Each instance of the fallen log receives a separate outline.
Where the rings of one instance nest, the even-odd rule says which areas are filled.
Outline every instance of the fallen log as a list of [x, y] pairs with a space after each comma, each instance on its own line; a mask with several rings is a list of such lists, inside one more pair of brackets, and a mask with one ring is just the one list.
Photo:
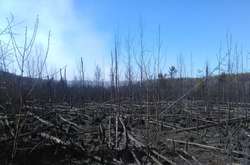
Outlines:
[[152, 150], [152, 154], [153, 152], [154, 154], [162, 159], [172, 165], [176, 165], [176, 163], [170, 160], [166, 157], [154, 150]]
[[60, 115], [59, 114], [59, 118], [63, 121], [67, 123], [77, 129], [80, 130], [83, 128], [81, 127], [75, 123], [68, 120], [64, 118]]
[[141, 163], [138, 159], [135, 153], [133, 153], [135, 152], [131, 150], [131, 153], [137, 164], [137, 165], [141, 165]]
[[182, 149], [178, 150], [178, 151], [183, 153], [185, 155], [191, 158], [193, 158], [191, 159], [197, 163], [195, 164], [202, 165], [193, 155], [191, 155], [184, 150]]
[[30, 113], [28, 110], [27, 115], [29, 115], [33, 117], [42, 123], [50, 127], [53, 127], [55, 125], [50, 122], [43, 119], [36, 115], [31, 112]]
[[127, 130], [125, 125], [122, 119], [119, 117], [119, 121], [121, 122], [123, 129], [123, 142], [124, 142], [120, 149], [121, 150], [125, 149], [127, 146]]
[[203, 129], [212, 128], [210, 127], [220, 126], [228, 124], [230, 125], [233, 124], [240, 122], [250, 122], [250, 118], [247, 118], [247, 119], [243, 117], [239, 118], [237, 118], [229, 120], [225, 120], [218, 123], [210, 124], [203, 125], [192, 127], [185, 128], [179, 129], [172, 131], [170, 132], [174, 133], [178, 133], [191, 131], [195, 131]]
[[158, 165], [163, 165], [159, 160], [152, 155], [149, 155], [150, 158]]
[[56, 144], [65, 145], [63, 146], [67, 146], [70, 144], [66, 142], [65, 142], [62, 140], [56, 137], [43, 132], [39, 134], [41, 137], [46, 139], [47, 140], [54, 142]]
[[[172, 165], [176, 165], [176, 163], [170, 160], [156, 151], [154, 150], [150, 150], [152, 153], [158, 156], [164, 160], [165, 161]], [[128, 136], [130, 140], [134, 142], [137, 147], [141, 147], [145, 148], [146, 146], [142, 143], [140, 142], [136, 139], [129, 133], [128, 132]], [[151, 158], [154, 159], [154, 158], [155, 157]]]
[[[224, 149], [212, 146], [201, 144], [192, 142], [188, 142], [188, 144], [188, 145], [196, 147], [205, 149], [210, 150], [217, 151], [222, 153], [226, 153], [226, 151]], [[239, 151], [232, 151], [233, 154], [242, 156], [250, 158], [250, 155], [247, 154], [243, 152]], [[180, 140], [168, 139], [164, 139], [164, 140], [173, 142], [185, 145], [187, 142], [185, 141]], [[167, 145], [164, 141], [163, 144], [166, 144]]]

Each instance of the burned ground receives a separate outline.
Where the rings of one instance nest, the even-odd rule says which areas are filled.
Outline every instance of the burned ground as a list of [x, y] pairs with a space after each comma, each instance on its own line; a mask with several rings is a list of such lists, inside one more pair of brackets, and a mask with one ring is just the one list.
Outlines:
[[[214, 104], [207, 108], [203, 101], [190, 101], [184, 100], [173, 108], [167, 109], [174, 102], [163, 102], [155, 103], [145, 102], [143, 104], [128, 104], [128, 102], [123, 102], [119, 105], [107, 102], [103, 103], [87, 103], [80, 107], [73, 107], [66, 104], [25, 105], [20, 112], [11, 114], [5, 109], [1, 109], [1, 140], [0, 138], [1, 151], [0, 158], [1, 164], [41, 164], [212, 164], [241, 163], [248, 162], [249, 156], [249, 137], [250, 132], [248, 127], [250, 120], [248, 117], [249, 104], [224, 103]], [[20, 126], [18, 133], [16, 133], [15, 123], [19, 120]], [[14, 159], [10, 156], [15, 154]], [[15, 150], [12, 149], [15, 144]]]

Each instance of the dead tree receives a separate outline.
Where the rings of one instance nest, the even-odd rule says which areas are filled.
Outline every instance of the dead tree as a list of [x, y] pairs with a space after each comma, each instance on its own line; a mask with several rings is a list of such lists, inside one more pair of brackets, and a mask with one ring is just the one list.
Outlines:
[[81, 60], [80, 63], [81, 61], [80, 70], [81, 84], [82, 88], [84, 88], [85, 84], [84, 85], [85, 79], [85, 73], [84, 68], [83, 59], [81, 56]]
[[227, 63], [227, 73], [231, 74], [233, 70], [232, 55], [232, 36], [231, 34], [227, 34], [226, 38], [227, 40], [227, 50], [226, 54], [228, 59], [226, 60], [228, 60]]
[[144, 78], [144, 72], [143, 74], [144, 66], [144, 50], [145, 52], [144, 47], [144, 33], [143, 24], [141, 20], [139, 27], [140, 29], [139, 28], [140, 32], [140, 59], [139, 63], [140, 75], [140, 87], [142, 91], [143, 82]]
[[205, 110], [209, 109], [209, 91], [208, 93], [209, 89], [209, 85], [208, 87], [209, 81], [209, 76], [208, 78], [209, 74], [209, 71], [208, 62], [206, 62], [205, 69], [205, 80], [204, 84], [205, 82], [204, 89], [205, 87], [204, 92], [205, 107], [206, 105]]
[[[9, 26], [8, 32], [9, 32], [14, 52], [15, 60], [17, 64], [19, 70], [19, 74], [20, 76], [18, 84], [19, 84], [18, 89], [19, 92], [18, 93], [20, 101], [19, 100], [20, 106], [21, 107], [22, 107], [23, 101], [23, 85], [22, 78], [24, 75], [26, 63], [27, 63], [31, 54], [34, 43], [36, 38], [38, 26], [39, 19], [37, 17], [35, 24], [33, 33], [30, 40], [28, 40], [28, 29], [26, 25], [25, 29], [24, 40], [24, 44], [21, 46], [19, 46], [16, 40], [16, 37], [13, 31], [11, 26]], [[10, 25], [10, 21], [8, 21], [9, 23]]]
[[[15, 58], [16, 65], [18, 69], [19, 73], [19, 78], [17, 83], [17, 87], [18, 105], [18, 112], [20, 113], [23, 107], [24, 102], [25, 102], [23, 90], [23, 77], [25, 73], [25, 67], [29, 65], [27, 65], [33, 49], [34, 44], [36, 39], [39, 21], [38, 16], [37, 18], [34, 25], [33, 32], [30, 39], [28, 39], [28, 30], [27, 26], [25, 27], [24, 38], [24, 42], [22, 46], [20, 46], [17, 42], [16, 37], [11, 25], [14, 19], [15, 18], [7, 19], [8, 23], [8, 27], [7, 31], [10, 37], [11, 45], [12, 43], [13, 54]], [[22, 129], [21, 118], [19, 117], [16, 122], [15, 125], [16, 126], [13, 144], [12, 157], [11, 155], [12, 160], [13, 160], [16, 154], [17, 146], [17, 140], [19, 133], [20, 129]], [[45, 64], [47, 58], [46, 57], [41, 66], [41, 71], [42, 73], [42, 69]], [[48, 49], [47, 47], [46, 56], [48, 53], [49, 47]], [[49, 38], [48, 40], [48, 46], [49, 44]]]
[[115, 85], [114, 80], [114, 59], [112, 51], [111, 50], [110, 58], [111, 56], [111, 61], [110, 76], [110, 81], [111, 95], [111, 99], [114, 99], [115, 97], [115, 87], [114, 83]]
[[185, 66], [183, 56], [181, 53], [177, 58], [177, 64], [178, 70], [177, 68], [179, 75], [180, 85], [180, 89], [179, 96], [182, 95], [183, 95], [184, 91], [184, 83], [183, 85], [184, 81], [183, 78], [184, 80], [184, 74], [183, 76], [184, 72], [184, 64]]
[[100, 69], [99, 65], [96, 65], [94, 76], [95, 76], [95, 84], [98, 88], [102, 85], [100, 83], [101, 81], [101, 67]]
[[[115, 88], [114, 94], [115, 92], [115, 100], [116, 100], [115, 102], [119, 104], [120, 107], [120, 96], [119, 83], [119, 62], [118, 64], [120, 49], [119, 40], [118, 36], [119, 38], [118, 34], [116, 34], [114, 40], [114, 78], [115, 86], [114, 90]], [[120, 109], [119, 107], [119, 112], [120, 110]]]
[[132, 54], [132, 43], [131, 38], [129, 33], [128, 36], [126, 40], [126, 44], [127, 58], [126, 71], [125, 75], [128, 87], [128, 97], [130, 102], [132, 101], [133, 95], [132, 82], [133, 84], [133, 75], [132, 60], [131, 56]]
[[5, 43], [5, 42], [0, 40], [0, 71], [8, 72], [6, 71], [8, 71], [8, 67], [10, 63], [11, 59], [10, 58], [10, 44], [11, 46], [10, 42]]
[[[157, 50], [157, 57], [156, 64], [157, 70], [155, 74], [154, 72], [154, 82], [153, 80], [154, 84], [156, 80], [156, 88], [153, 89], [157, 92], [153, 92], [156, 94], [155, 100], [156, 102], [155, 119], [158, 124], [156, 130], [156, 141], [155, 143], [158, 148], [158, 143], [159, 137], [158, 137], [159, 135], [158, 134], [161, 129], [160, 130], [160, 126], [158, 122], [159, 119], [158, 112], [159, 114], [158, 110], [161, 109], [160, 100], [160, 81], [158, 77], [158, 76], [160, 72], [160, 66], [161, 50], [162, 46], [161, 33], [161, 28], [159, 24], [158, 28], [158, 32], [157, 45], [158, 45]], [[157, 81], [156, 79], [157, 77]]]

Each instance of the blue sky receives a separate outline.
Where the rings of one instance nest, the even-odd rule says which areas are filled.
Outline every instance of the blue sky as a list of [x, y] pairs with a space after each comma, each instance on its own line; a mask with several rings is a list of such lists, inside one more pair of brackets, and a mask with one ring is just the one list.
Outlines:
[[[129, 31], [134, 41], [134, 45], [138, 46], [139, 26], [140, 19], [143, 23], [145, 40], [145, 46], [148, 51], [148, 56], [152, 54], [155, 50], [157, 38], [158, 25], [161, 25], [161, 36], [163, 44], [162, 53], [164, 64], [162, 64], [163, 72], [167, 72], [168, 65], [176, 65], [176, 59], [179, 54], [182, 54], [185, 60], [187, 71], [189, 73], [190, 56], [191, 52], [193, 58], [194, 72], [203, 67], [207, 60], [212, 67], [216, 65], [216, 55], [221, 44], [224, 51], [226, 44], [226, 34], [231, 32], [234, 43], [243, 48], [245, 54], [249, 53], [250, 43], [250, 1], [244, 0], [208, 0], [204, 1], [196, 0], [95, 0], [45, 0], [41, 1], [31, 0], [0, 0], [0, 25], [4, 25], [5, 18], [12, 12], [17, 20], [25, 22], [19, 29], [23, 28], [27, 24], [31, 26], [34, 21], [37, 14], [39, 14], [40, 22], [38, 40], [37, 42], [42, 44], [46, 43], [46, 37], [49, 30], [52, 30], [52, 36], [50, 56], [48, 62], [54, 68], [68, 65], [70, 78], [77, 74], [77, 66], [81, 55], [85, 61], [85, 67], [89, 80], [93, 77], [93, 70], [97, 64], [102, 67], [106, 79], [108, 77], [110, 58], [110, 52], [113, 46], [113, 41], [114, 33], [118, 31], [121, 39], [121, 47], [124, 47], [124, 39]], [[126, 54], [122, 50], [121, 59], [121, 68], [123, 68]], [[248, 61], [244, 59], [245, 67]]]

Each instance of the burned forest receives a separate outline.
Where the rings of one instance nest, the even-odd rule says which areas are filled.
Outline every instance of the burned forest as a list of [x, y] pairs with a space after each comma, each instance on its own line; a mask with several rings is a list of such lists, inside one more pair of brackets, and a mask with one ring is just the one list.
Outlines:
[[212, 65], [206, 60], [195, 76], [194, 57], [188, 54], [189, 62], [182, 54], [178, 55], [176, 63], [164, 64], [164, 57], [161, 25], [157, 26], [155, 50], [149, 53], [145, 37], [144, 25], [140, 23], [136, 42], [130, 34], [122, 38], [119, 33], [115, 33], [110, 54], [106, 58], [108, 62], [108, 73], [104, 77], [105, 67], [97, 63], [91, 73], [93, 78], [88, 77], [86, 71], [88, 60], [84, 55], [76, 60], [77, 70], [74, 79], [70, 74], [70, 67], [66, 65], [50, 71], [48, 59], [52, 55], [50, 51], [53, 46], [53, 31], [47, 33], [46, 44], [42, 47], [37, 46], [40, 25], [38, 16], [31, 27], [20, 25], [14, 16], [9, 16], [0, 28], [0, 165], [47, 165], [51, 164], [58, 165], [106, 164], [165, 165], [197, 165], [250, 164], [250, 111], [250, 74], [246, 68], [249, 53], [244, 52], [233, 39], [232, 34], [225, 35], [226, 40], [225, 47], [220, 49]]

